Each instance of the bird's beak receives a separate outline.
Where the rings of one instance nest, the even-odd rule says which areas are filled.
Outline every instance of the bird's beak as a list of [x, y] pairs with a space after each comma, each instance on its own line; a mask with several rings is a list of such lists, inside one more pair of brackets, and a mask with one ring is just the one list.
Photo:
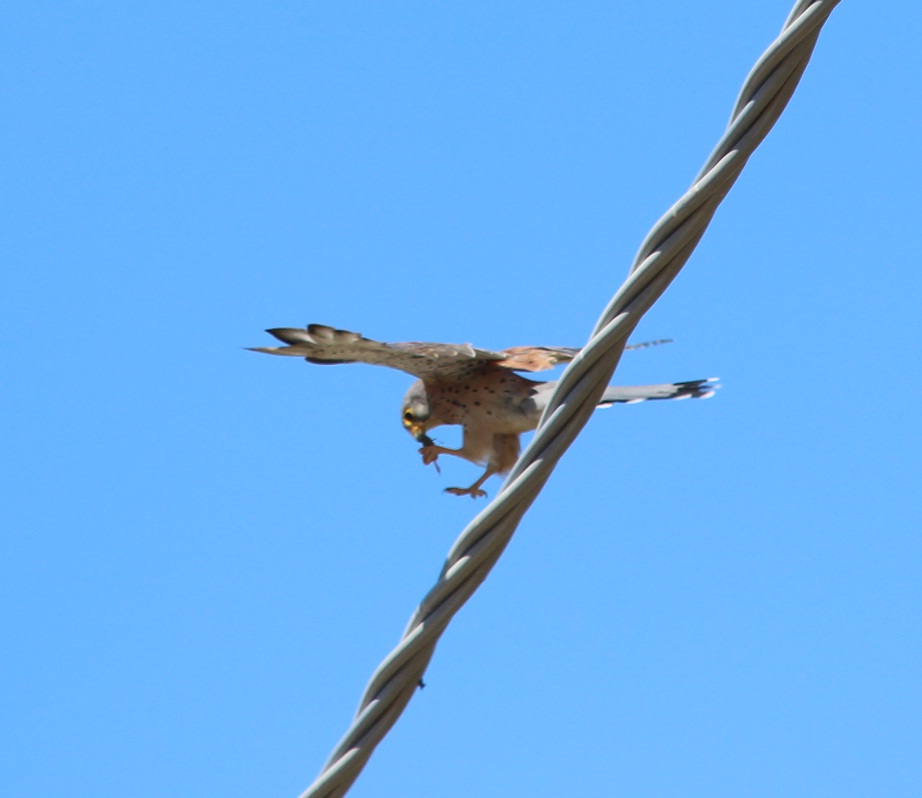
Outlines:
[[405, 422], [405, 426], [408, 431], [414, 438], [418, 442], [425, 446], [429, 446], [433, 445], [433, 440], [426, 434], [422, 425], [420, 424], [409, 422]]

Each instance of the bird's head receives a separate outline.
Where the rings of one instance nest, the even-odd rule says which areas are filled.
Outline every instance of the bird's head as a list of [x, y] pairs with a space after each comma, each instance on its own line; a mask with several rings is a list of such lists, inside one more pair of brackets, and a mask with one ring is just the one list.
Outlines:
[[404, 398], [401, 413], [402, 422], [406, 430], [419, 442], [428, 445], [431, 441], [426, 434], [427, 430], [436, 425], [431, 423], [428, 398], [423, 381], [417, 381], [410, 388]]

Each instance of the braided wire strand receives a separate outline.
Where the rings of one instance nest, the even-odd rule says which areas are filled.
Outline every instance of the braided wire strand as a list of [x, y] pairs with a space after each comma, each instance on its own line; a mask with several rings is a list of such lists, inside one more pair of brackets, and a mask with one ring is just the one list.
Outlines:
[[748, 159], [779, 118], [805, 70], [822, 27], [840, 0], [797, 0], [778, 38], [772, 43], [747, 76], [725, 132], [687, 192], [657, 222], [641, 244], [626, 280], [606, 307], [587, 344], [565, 370], [531, 441], [492, 502], [468, 525], [451, 548], [437, 582], [421, 602], [411, 618], [399, 644], [377, 668], [363, 694], [354, 721], [317, 778], [299, 798], [338, 798], [346, 793], [379, 743], [409, 703], [448, 623], [487, 576], [555, 466], [591, 416], [618, 363], [630, 333], [679, 272], [702, 237], [720, 203], [732, 187]]

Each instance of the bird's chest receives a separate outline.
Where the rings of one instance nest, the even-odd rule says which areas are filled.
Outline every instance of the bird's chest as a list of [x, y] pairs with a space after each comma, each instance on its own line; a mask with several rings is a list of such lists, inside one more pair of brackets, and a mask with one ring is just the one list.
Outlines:
[[455, 382], [427, 385], [427, 390], [431, 416], [441, 424], [469, 426], [473, 424], [499, 432], [518, 432], [533, 428], [523, 409], [532, 393], [531, 382], [511, 372], [504, 374]]

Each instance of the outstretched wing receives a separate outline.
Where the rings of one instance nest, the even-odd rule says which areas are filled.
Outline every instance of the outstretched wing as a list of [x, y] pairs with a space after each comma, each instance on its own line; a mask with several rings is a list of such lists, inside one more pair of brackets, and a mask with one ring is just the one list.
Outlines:
[[520, 346], [502, 350], [503, 359], [495, 365], [508, 369], [533, 372], [551, 369], [557, 365], [572, 360], [581, 349], [577, 348]]
[[335, 329], [324, 325], [312, 324], [304, 328], [274, 328], [266, 331], [287, 345], [282, 347], [256, 347], [251, 350], [276, 355], [303, 357], [309, 362], [319, 364], [363, 363], [385, 366], [403, 371], [422, 379], [435, 379], [458, 378], [478, 370], [485, 362], [504, 361], [509, 356], [504, 353], [478, 349], [468, 344], [451, 344], [418, 342], [386, 343], [365, 338], [359, 333]]
[[658, 339], [644, 342], [631, 343], [625, 346], [624, 351], [638, 350], [660, 345], [672, 343], [674, 339]]
[[[304, 328], [274, 328], [266, 331], [287, 345], [280, 347], [255, 347], [250, 350], [275, 355], [302, 357], [311, 363], [324, 364], [362, 363], [385, 366], [403, 371], [422, 379], [460, 379], [478, 370], [487, 362], [507, 369], [532, 372], [550, 369], [559, 364], [573, 360], [580, 348], [518, 346], [498, 352], [476, 348], [469, 344], [454, 344], [415, 342], [384, 343], [363, 337], [360, 333], [336, 329], [325, 325], [311, 324]], [[668, 342], [668, 339], [631, 345], [626, 348], [640, 348]]]
[[[550, 369], [561, 363], [569, 362], [582, 350], [578, 348], [558, 347], [542, 347], [520, 346], [501, 350], [507, 358], [496, 364], [507, 369], [526, 371], [540, 371]], [[625, 347], [625, 351], [641, 349], [672, 342], [671, 339], [659, 339], [652, 341], [630, 344]]]

